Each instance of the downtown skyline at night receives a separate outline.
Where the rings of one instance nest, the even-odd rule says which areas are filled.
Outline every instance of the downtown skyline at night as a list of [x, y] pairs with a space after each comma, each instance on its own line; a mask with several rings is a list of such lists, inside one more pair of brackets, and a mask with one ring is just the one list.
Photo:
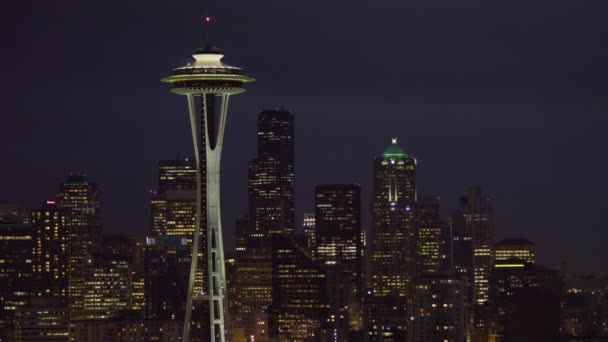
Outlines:
[[[603, 156], [606, 145], [608, 50], [602, 42], [608, 31], [604, 18], [608, 5], [598, 1], [574, 4], [566, 1], [496, 4], [479, 1], [350, 2], [264, 3], [135, 2], [126, 4], [115, 1], [86, 5], [70, 0], [54, 6], [38, 1], [11, 4], [12, 15], [0, 15], [5, 34], [4, 62], [11, 85], [4, 88], [0, 140], [5, 162], [0, 172], [0, 244], [4, 286], [17, 292], [1, 292], [0, 337], [23, 341], [38, 307], [62, 322], [69, 316], [71, 339], [81, 341], [99, 328], [114, 338], [129, 330], [131, 340], [168, 338], [218, 341], [428, 341], [439, 338], [454, 341], [512, 341], [567, 338], [608, 336], [608, 305], [607, 232], [605, 220], [608, 163]], [[201, 215], [198, 266], [190, 271], [198, 205]], [[221, 178], [215, 170], [214, 134], [220, 134]], [[246, 87], [247, 92], [231, 99], [224, 141], [222, 105]], [[200, 129], [204, 122], [195, 158], [191, 125]], [[589, 301], [589, 321], [579, 317], [582, 297]], [[187, 293], [194, 305], [185, 311]], [[197, 189], [196, 160], [201, 170]], [[123, 328], [103, 325], [114, 320]]]

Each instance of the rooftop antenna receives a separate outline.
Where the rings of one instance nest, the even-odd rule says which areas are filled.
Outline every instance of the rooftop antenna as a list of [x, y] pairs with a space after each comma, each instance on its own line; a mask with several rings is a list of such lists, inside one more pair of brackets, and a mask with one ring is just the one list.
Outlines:
[[212, 46], [210, 38], [211, 24], [211, 17], [209, 16], [205, 16], [204, 18], [204, 22], [205, 40], [206, 40], [205, 45], [205, 49], [207, 50], [212, 49]]

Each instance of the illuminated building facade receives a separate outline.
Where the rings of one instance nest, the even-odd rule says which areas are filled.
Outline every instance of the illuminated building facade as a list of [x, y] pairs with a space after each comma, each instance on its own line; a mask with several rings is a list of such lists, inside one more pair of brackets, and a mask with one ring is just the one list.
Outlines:
[[177, 158], [179, 159], [167, 160], [162, 160], [158, 161], [158, 192], [163, 194], [169, 191], [190, 190], [196, 190], [196, 182], [197, 178], [195, 161], [187, 158]]
[[60, 186], [60, 190], [57, 196], [57, 207], [63, 210], [65, 217], [65, 226], [67, 234], [67, 247], [68, 297], [72, 320], [81, 316], [83, 305], [82, 299], [83, 295], [84, 269], [88, 260], [92, 254], [98, 252], [101, 241], [100, 195], [95, 184], [84, 175], [72, 174]]
[[327, 276], [321, 267], [304, 251], [291, 242], [286, 236], [274, 236], [272, 243], [272, 303], [269, 309], [269, 335], [272, 340], [283, 341], [329, 341], [334, 331], [328, 331], [328, 315], [329, 301], [327, 289]]
[[68, 271], [69, 227], [67, 226], [68, 220], [64, 209], [60, 209], [54, 201], [47, 201], [41, 208], [32, 211], [31, 221], [35, 231], [34, 238], [35, 242], [33, 262], [34, 268], [35, 278], [39, 280], [34, 287], [36, 296], [52, 296], [61, 299], [65, 299], [68, 281]]
[[[222, 342], [226, 341], [225, 324], [228, 304], [225, 298], [228, 290], [225, 270], [223, 237], [220, 213], [220, 160], [230, 96], [244, 92], [243, 83], [253, 82], [253, 78], [246, 76], [243, 69], [225, 64], [221, 61], [223, 56], [217, 48], [209, 44], [204, 49], [200, 49], [193, 55], [194, 61], [184, 66], [175, 68], [171, 76], [164, 78], [163, 82], [171, 84], [173, 93], [186, 96], [189, 110], [197, 170], [197, 204], [196, 227], [192, 247], [191, 270], [184, 323], [183, 341], [190, 339], [191, 321], [196, 277], [198, 266], [199, 245], [202, 231], [206, 231], [204, 238], [206, 242], [205, 250], [206, 258], [203, 262], [203, 267], [207, 269], [206, 281], [203, 287], [208, 304], [209, 340], [213, 342], [217, 340]], [[210, 24], [210, 17], [205, 17], [205, 23]], [[203, 226], [202, 216], [207, 218]]]
[[483, 304], [488, 300], [489, 292], [489, 279], [492, 268], [494, 258], [493, 227], [493, 201], [491, 197], [483, 195], [479, 187], [470, 187], [467, 193], [462, 199], [461, 204], [462, 206], [461, 211], [464, 215], [466, 222], [466, 229], [472, 235], [473, 246], [474, 284], [475, 288], [474, 293], [474, 300], [475, 304]]
[[442, 245], [442, 225], [440, 219], [440, 215], [439, 198], [433, 197], [420, 197], [417, 202], [417, 208], [416, 213], [417, 217], [418, 253], [419, 273], [437, 272], [440, 268]]
[[359, 297], [362, 285], [362, 263], [361, 222], [361, 193], [360, 186], [355, 184], [326, 184], [315, 186], [315, 212], [316, 250], [315, 257], [318, 262], [326, 268], [336, 268], [346, 275], [353, 290], [353, 300]]
[[69, 342], [69, 309], [61, 300], [51, 297], [41, 297], [39, 298], [33, 298], [29, 305], [17, 309], [15, 323], [15, 342]]
[[294, 206], [295, 187], [294, 164], [294, 137], [293, 114], [284, 108], [276, 110], [261, 110], [258, 115], [258, 157], [249, 162], [249, 215], [252, 226], [251, 236], [258, 237], [280, 234], [291, 235], [294, 231]]
[[236, 227], [235, 232], [236, 243], [235, 246], [236, 250], [237, 258], [241, 257], [246, 251], [247, 237], [250, 228], [250, 221], [249, 216], [246, 214], [241, 217], [237, 219], [235, 227]]
[[410, 328], [408, 341], [416, 342], [437, 341], [465, 342], [465, 310], [464, 289], [465, 285], [460, 278], [449, 273], [436, 272], [423, 274], [415, 280], [412, 310], [410, 314]]
[[143, 314], [144, 304], [144, 278], [143, 247], [141, 243], [146, 241], [141, 236], [135, 237], [119, 234], [113, 235], [103, 235], [102, 242], [101, 254], [128, 261], [132, 287], [131, 299], [132, 303], [132, 310]]
[[85, 271], [83, 295], [83, 307], [81, 319], [88, 320], [110, 320], [119, 318], [128, 311], [132, 310], [132, 297], [133, 290], [132, 279], [128, 260], [112, 255], [103, 255], [93, 255], [85, 267]]
[[17, 215], [11, 215], [10, 220], [7, 215], [4, 219], [0, 220], [0, 340], [8, 340], [8, 337], [13, 328], [13, 321], [16, 308], [27, 305], [30, 297], [33, 291], [32, 286], [35, 281], [33, 269], [33, 265], [36, 236], [35, 231], [30, 224], [25, 224]]
[[248, 167], [249, 174], [248, 191], [249, 217], [248, 232], [245, 239], [246, 253], [241, 253], [236, 261], [230, 304], [232, 315], [233, 341], [249, 340], [264, 341], [268, 338], [268, 320], [264, 318], [272, 299], [272, 251], [271, 240], [272, 236], [291, 235], [294, 231], [294, 197], [295, 189], [294, 166], [294, 142], [293, 113], [284, 109], [263, 110], [258, 113], [258, 156], [249, 162]]
[[[152, 240], [146, 240], [146, 252], [154, 254], [158, 261], [162, 260], [167, 248], [172, 249], [165, 245], [171, 241], [181, 243], [183, 237], [187, 243], [186, 247], [182, 245], [176, 253], [182, 258], [178, 267], [181, 276], [185, 260], [190, 264], [196, 228], [198, 203], [197, 194], [197, 165], [195, 160], [189, 159], [158, 160], [158, 192], [153, 193], [150, 201], [152, 219], [151, 236]], [[192, 319], [194, 328], [192, 337], [200, 335], [208, 336], [208, 324], [209, 320], [207, 306], [200, 303], [201, 298], [200, 294], [207, 291], [206, 275], [208, 271], [206, 267], [197, 267], [193, 291], [198, 295], [193, 298], [197, 307], [202, 311], [201, 315]], [[146, 301], [154, 299], [154, 303], [146, 303], [145, 315], [149, 318], [153, 310], [160, 310], [158, 317], [170, 317], [174, 314], [183, 319], [183, 314], [176, 311], [180, 309], [185, 311], [187, 297], [181, 295], [186, 293], [185, 289], [190, 285], [177, 282], [185, 287], [183, 291], [175, 289], [169, 296], [175, 295], [171, 300], [171, 304], [164, 309], [160, 306], [164, 299], [158, 299], [146, 289]], [[207, 224], [206, 191], [201, 191], [200, 195], [201, 205], [200, 226], [198, 250], [198, 264], [207, 265]], [[206, 151], [200, 151], [201, 163], [205, 165]], [[201, 181], [205, 187], [206, 173], [201, 172]], [[159, 242], [161, 246], [152, 248], [149, 241]], [[152, 261], [146, 254], [146, 262]], [[184, 250], [189, 256], [185, 259]], [[150, 279], [145, 279], [146, 285]], [[204, 331], [198, 329], [199, 325]], [[183, 301], [178, 304], [178, 299]]]
[[316, 249], [316, 232], [315, 213], [304, 213], [303, 222], [303, 228], [306, 239], [307, 244], [307, 248], [313, 253]]
[[506, 239], [500, 241], [495, 244], [495, 262], [503, 261], [510, 259], [519, 259], [527, 263], [536, 264], [536, 256], [535, 251], [536, 247], [535, 243], [528, 240], [522, 239]]
[[406, 310], [411, 282], [416, 273], [416, 255], [417, 249], [415, 235], [416, 177], [416, 160], [405, 153], [397, 143], [397, 139], [393, 139], [391, 144], [380, 157], [374, 159], [373, 166], [374, 177], [372, 199], [372, 243], [371, 266], [372, 270], [371, 293], [367, 295], [368, 309], [368, 327], [372, 339], [388, 341], [403, 340], [406, 327]]

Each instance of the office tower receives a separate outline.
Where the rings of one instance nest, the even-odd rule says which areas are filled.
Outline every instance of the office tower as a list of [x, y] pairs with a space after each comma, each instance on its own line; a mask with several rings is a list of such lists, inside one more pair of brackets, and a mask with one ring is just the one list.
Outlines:
[[158, 192], [164, 194], [169, 191], [190, 190], [196, 190], [197, 179], [196, 166], [195, 161], [187, 158], [180, 158], [172, 160], [162, 160], [158, 161]]
[[504, 341], [555, 341], [559, 340], [560, 320], [560, 297], [563, 281], [558, 271], [529, 263], [523, 262], [519, 259], [510, 259], [496, 262], [490, 275], [490, 295], [486, 310], [489, 339]]
[[264, 237], [276, 234], [284, 234], [288, 235], [294, 233], [294, 204], [295, 188], [294, 165], [294, 139], [293, 114], [284, 108], [276, 110], [261, 110], [258, 115], [258, 157], [249, 162], [249, 216], [252, 224], [251, 235], [255, 237]]
[[475, 287], [474, 296], [475, 304], [482, 304], [487, 301], [489, 292], [489, 277], [492, 269], [493, 259], [493, 202], [490, 196], [483, 195], [479, 187], [470, 187], [461, 202], [462, 207], [461, 211], [464, 215], [466, 222], [466, 227], [472, 236], [474, 257], [474, 283]]
[[[195, 160], [190, 159], [158, 160], [158, 192], [153, 193], [151, 200], [152, 225], [151, 230], [152, 237], [171, 236], [179, 240], [184, 237], [187, 242], [186, 249], [192, 254], [192, 247], [195, 237], [195, 230], [197, 219], [197, 165]], [[202, 190], [200, 194], [201, 198], [200, 215], [200, 226], [198, 250], [198, 260], [197, 265], [207, 265], [207, 223], [206, 191]], [[202, 330], [197, 328], [191, 337], [195, 335], [209, 336], [209, 319], [207, 310], [208, 305], [201, 305], [197, 301], [196, 306], [203, 310], [200, 317], [193, 317], [193, 327], [202, 326]], [[209, 272], [206, 267], [197, 267], [193, 291], [197, 294], [207, 292], [207, 279], [205, 275]], [[206, 172], [201, 172], [201, 183], [206, 184]], [[205, 152], [202, 150], [199, 157], [203, 160], [200, 164], [205, 164]], [[191, 300], [200, 301], [204, 299], [198, 294]], [[178, 306], [185, 308], [187, 297], [183, 297], [184, 302]], [[179, 317], [183, 318], [183, 314], [176, 313]]]
[[528, 240], [522, 239], [506, 239], [500, 241], [495, 244], [495, 262], [503, 261], [510, 259], [519, 259], [527, 263], [531, 263], [532, 264], [536, 263], [535, 254], [536, 244]]
[[418, 342], [435, 341], [448, 341], [461, 342], [465, 341], [465, 321], [464, 284], [459, 277], [447, 273], [437, 272], [423, 274], [415, 280], [415, 284], [413, 292], [413, 304], [410, 319], [410, 329], [408, 341]]
[[[186, 237], [191, 244], [194, 237], [196, 214], [196, 164], [194, 160], [184, 159], [176, 159], [174, 160], [164, 160], [158, 161], [158, 192], [153, 193], [151, 200], [152, 225], [151, 230], [152, 235], [173, 235]], [[204, 223], [206, 219], [202, 219]]]
[[271, 240], [272, 236], [291, 235], [294, 231], [294, 152], [293, 117], [292, 113], [284, 109], [264, 110], [258, 113], [258, 157], [250, 161], [248, 166], [249, 176], [248, 190], [249, 220], [248, 233], [246, 237], [246, 253], [240, 255], [236, 261], [235, 272], [230, 291], [233, 335], [233, 341], [242, 341], [253, 338], [257, 341], [262, 341], [268, 338], [268, 321], [265, 317], [272, 298], [272, 251]]
[[33, 285], [39, 280], [34, 278], [33, 265], [36, 236], [34, 229], [30, 224], [24, 224], [22, 220], [16, 215], [7, 215], [0, 222], [0, 341], [8, 340], [10, 333], [13, 329], [13, 322], [15, 311], [18, 307], [27, 305], [30, 297], [33, 291]]
[[[212, 342], [216, 340], [225, 341], [224, 317], [227, 306], [224, 297], [227, 291], [224, 258], [222, 229], [221, 229], [219, 189], [220, 160], [223, 142], [226, 118], [230, 96], [244, 92], [243, 84], [255, 80], [245, 75], [243, 69], [227, 65], [221, 62], [223, 56], [218, 49], [209, 44], [203, 49], [199, 49], [193, 56], [196, 61], [175, 69], [172, 75], [161, 80], [172, 85], [171, 92], [187, 96], [197, 167], [197, 228], [194, 235], [192, 267], [186, 309], [183, 340], [189, 339], [192, 304], [198, 259], [200, 233], [202, 229], [201, 220], [202, 212], [207, 214], [206, 229], [207, 245], [206, 252], [207, 256], [208, 282], [207, 286], [209, 310], [210, 338]], [[200, 106], [198, 110], [196, 97], [200, 98]], [[205, 17], [206, 24], [210, 24], [210, 17]], [[202, 193], [206, 192], [204, 200]]]
[[17, 309], [15, 323], [15, 342], [69, 342], [69, 308], [60, 300], [53, 297], [40, 297], [38, 298], [33, 298], [29, 305]]
[[371, 293], [368, 297], [368, 325], [371, 337], [377, 339], [382, 338], [386, 341], [404, 340], [406, 309], [411, 282], [416, 273], [416, 258], [415, 221], [414, 210], [416, 206], [416, 160], [405, 153], [393, 138], [391, 143], [381, 156], [374, 159], [373, 164], [374, 179], [372, 197], [372, 247], [371, 264], [372, 270]]
[[[316, 231], [315, 217], [315, 213], [304, 213], [303, 224], [303, 228], [307, 243], [307, 248], [313, 253], [316, 249], [316, 236], [315, 229]], [[313, 255], [314, 257], [314, 252]]]
[[418, 257], [419, 273], [437, 272], [440, 268], [440, 257], [442, 245], [442, 225], [440, 219], [440, 215], [439, 198], [435, 197], [421, 197], [418, 199], [416, 212], [417, 218], [418, 252]]
[[361, 230], [361, 193], [359, 185], [353, 184], [328, 184], [315, 186], [315, 217], [316, 239], [316, 260], [327, 268], [335, 268], [346, 275], [352, 288], [353, 303], [361, 291], [362, 261]]
[[262, 248], [248, 248], [247, 252], [237, 259], [234, 273], [230, 279], [231, 283], [229, 290], [232, 333], [233, 342], [267, 341], [268, 337], [268, 327], [267, 310], [272, 300], [272, 251], [269, 238], [268, 244]]
[[133, 289], [131, 272], [129, 266], [129, 261], [116, 255], [100, 255], [93, 255], [85, 267], [84, 271], [83, 300], [82, 319], [87, 320], [107, 320], [118, 319], [124, 316], [128, 311], [132, 310], [132, 295]]
[[37, 296], [52, 296], [61, 299], [65, 299], [68, 281], [68, 265], [69, 232], [68, 219], [64, 209], [60, 209], [58, 205], [53, 201], [46, 201], [40, 209], [36, 209], [32, 211], [31, 221], [34, 228], [34, 256], [32, 261], [35, 276], [38, 280], [33, 287]]
[[247, 235], [249, 232], [250, 223], [249, 216], [246, 214], [241, 217], [237, 219], [236, 223], [235, 236], [236, 242], [235, 246], [236, 250], [236, 257], [237, 259], [243, 255], [246, 251]]
[[326, 275], [322, 268], [303, 250], [294, 245], [286, 236], [274, 236], [272, 240], [272, 303], [268, 310], [269, 320], [269, 335], [273, 340], [282, 341], [307, 341], [316, 339], [320, 341], [330, 341], [329, 337], [333, 335], [333, 331], [327, 331], [328, 315], [328, 306], [327, 280]]
[[453, 237], [451, 228], [448, 223], [442, 222], [441, 225], [441, 231], [439, 253], [439, 267], [440, 271], [453, 271]]
[[180, 320], [184, 319], [187, 286], [190, 268], [191, 250], [185, 238], [177, 236], [153, 236], [147, 238], [145, 250], [145, 278], [145, 318], [149, 320], [170, 320], [175, 319]]
[[144, 273], [143, 248], [140, 244], [146, 241], [141, 237], [133, 237], [122, 234], [115, 234], [111, 235], [104, 235], [102, 238], [101, 254], [128, 261], [129, 271], [132, 287], [132, 293], [130, 294], [132, 305], [132, 310], [142, 312], [144, 307]]
[[362, 265], [363, 267], [361, 232], [361, 195], [360, 186], [355, 184], [326, 184], [315, 186], [315, 197], [316, 261], [327, 270], [328, 287], [330, 302], [330, 326], [336, 332], [335, 337], [340, 340], [346, 340], [350, 329], [361, 329], [362, 323], [357, 323], [355, 317], [360, 317], [360, 297], [362, 289]]
[[65, 226], [67, 234], [68, 297], [71, 314], [71, 319], [77, 319], [80, 315], [82, 308], [83, 284], [84, 268], [91, 255], [97, 252], [101, 241], [100, 195], [95, 184], [84, 175], [72, 174], [60, 186], [60, 190], [57, 196], [57, 208], [62, 209], [65, 216]]
[[449, 218], [449, 225], [452, 235], [452, 270], [464, 284], [465, 288], [464, 299], [465, 297], [466, 311], [465, 324], [468, 336], [470, 332], [473, 327], [474, 316], [474, 255], [473, 238], [466, 224], [466, 220], [465, 215], [459, 211]]

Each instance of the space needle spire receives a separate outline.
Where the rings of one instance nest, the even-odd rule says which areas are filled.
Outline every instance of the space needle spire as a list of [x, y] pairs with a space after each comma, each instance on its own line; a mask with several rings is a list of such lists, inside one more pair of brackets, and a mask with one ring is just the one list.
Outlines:
[[[195, 52], [193, 62], [173, 70], [172, 75], [163, 79], [162, 82], [169, 83], [173, 93], [186, 96], [192, 132], [197, 168], [197, 205], [196, 222], [192, 248], [192, 257], [182, 342], [191, 341], [192, 313], [195, 280], [198, 266], [199, 247], [203, 228], [205, 229], [206, 246], [203, 247], [207, 262], [206, 286], [208, 290], [202, 297], [209, 302], [210, 342], [226, 342], [227, 300], [227, 284], [225, 270], [223, 239], [220, 208], [220, 161], [230, 96], [244, 92], [243, 84], [254, 81], [251, 77], [246, 76], [243, 69], [222, 63], [223, 54], [210, 44], [209, 36], [211, 17], [205, 17], [206, 47]], [[202, 213], [206, 213], [206, 225], [203, 227]], [[205, 201], [203, 201], [203, 191], [205, 191]]]

